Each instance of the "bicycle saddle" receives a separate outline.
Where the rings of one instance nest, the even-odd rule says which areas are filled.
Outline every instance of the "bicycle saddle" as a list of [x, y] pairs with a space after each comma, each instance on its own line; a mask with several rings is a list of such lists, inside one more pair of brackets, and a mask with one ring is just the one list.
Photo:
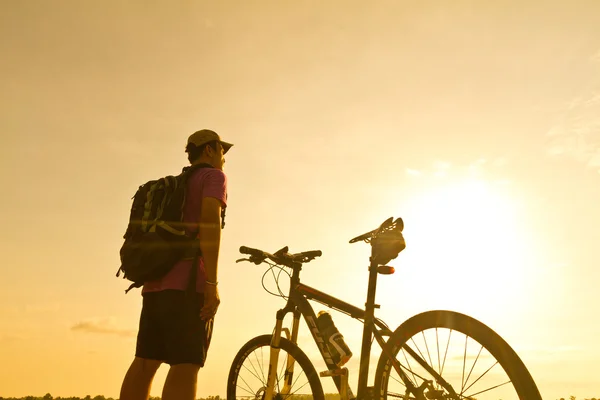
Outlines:
[[376, 229], [358, 236], [350, 240], [349, 243], [355, 243], [359, 241], [364, 241], [370, 243], [372, 239], [385, 232], [394, 230], [402, 232], [404, 226], [402, 218], [398, 218], [394, 221], [394, 217], [391, 217], [386, 220]]

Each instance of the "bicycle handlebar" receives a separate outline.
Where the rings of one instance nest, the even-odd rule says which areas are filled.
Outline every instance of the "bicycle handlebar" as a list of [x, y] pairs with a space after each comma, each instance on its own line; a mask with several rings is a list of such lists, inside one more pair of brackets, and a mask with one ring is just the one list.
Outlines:
[[241, 254], [246, 254], [251, 256], [250, 261], [259, 264], [268, 258], [278, 264], [293, 268], [295, 263], [307, 263], [313, 260], [313, 259], [322, 255], [322, 251], [318, 250], [308, 251], [289, 255], [287, 246], [273, 254], [257, 249], [252, 248], [245, 246], [241, 246], [239, 250]]

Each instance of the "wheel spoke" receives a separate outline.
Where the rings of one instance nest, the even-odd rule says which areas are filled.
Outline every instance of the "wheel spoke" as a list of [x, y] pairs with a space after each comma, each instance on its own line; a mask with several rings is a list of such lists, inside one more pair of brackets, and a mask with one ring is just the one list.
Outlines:
[[266, 382], [266, 380], [261, 380], [261, 378], [256, 371], [256, 370], [253, 365], [253, 364], [250, 365], [253, 367], [254, 371], [250, 370], [247, 366], [243, 365], [242, 366], [252, 375], [262, 383], [265, 384]]
[[[441, 362], [440, 355], [439, 338], [438, 333], [438, 329], [436, 326], [436, 346], [437, 352], [438, 368], [438, 372], [441, 376], [441, 369], [440, 360]], [[436, 379], [436, 382], [438, 390], [439, 390], [440, 386]]]
[[[418, 386], [417, 378], [422, 379], [420, 380], [425, 380], [423, 377], [416, 373], [414, 371], [410, 366], [410, 362], [406, 355], [406, 352], [402, 348], [402, 353], [407, 363], [408, 367], [403, 364], [398, 360], [396, 359], [401, 368], [409, 372], [413, 375], [414, 383], [412, 380], [411, 381], [409, 376], [405, 374], [409, 380], [414, 386]], [[391, 378], [397, 382], [408, 388], [408, 387], [403, 381], [401, 377], [397, 378], [394, 377], [396, 376], [390, 375]]]
[[[293, 388], [304, 373], [305, 376], [303, 369], [302, 371], [299, 375], [298, 373], [297, 376], [293, 382], [292, 383], [290, 387]], [[305, 386], [307, 384], [305, 383], [301, 388]], [[308, 380], [307, 378], [307, 382], [308, 384]]]
[[264, 365], [264, 357], [263, 348], [265, 348], [261, 346], [260, 348], [261, 350], [261, 370], [263, 378], [263, 382], [266, 382], [266, 378], [264, 374], [265, 370]]
[[260, 373], [258, 372], [254, 366], [254, 363], [250, 360], [251, 365], [256, 373], [257, 374], [253, 374], [257, 377], [256, 378], [260, 380], [259, 374], [262, 375], [262, 382], [265, 383], [267, 381], [264, 375], [264, 358], [262, 354], [262, 346], [261, 349], [261, 360], [258, 359], [257, 353], [255, 350], [253, 353], [258, 365], [259, 365]]
[[[427, 364], [427, 360], [424, 355], [424, 354], [416, 343], [412, 337], [411, 341], [419, 354], [423, 362], [428, 365], [431, 369], [435, 371], [435, 369], [431, 358], [429, 349], [427, 344], [427, 340], [424, 335], [424, 331], [421, 331], [422, 335], [425, 346], [428, 354], [429, 364]], [[418, 388], [419, 384], [417, 380], [417, 377], [423, 381], [428, 380], [414, 372], [414, 371], [410, 365], [410, 361], [408, 359], [404, 350], [402, 350], [406, 361], [408, 366], [408, 370], [410, 371], [413, 376], [414, 380], [414, 385]], [[436, 385], [438, 385], [437, 378], [436, 380]], [[437, 335], [437, 328], [436, 333]]]
[[242, 387], [238, 384], [237, 387], [246, 391], [252, 395], [256, 394], [253, 392], [251, 387], [246, 381], [243, 377], [239, 376], [238, 378], [241, 378], [244, 383], [248, 388], [249, 389], [246, 389]]
[[[463, 393], [467, 391], [469, 389], [476, 383], [491, 370], [494, 366], [498, 365], [498, 363], [497, 361], [490, 367], [478, 378], [468, 387], [465, 389]], [[510, 380], [509, 381], [510, 383]]]
[[[482, 345], [475, 360], [472, 366], [466, 379], [464, 384], [466, 385], [473, 371], [483, 349], [483, 347]], [[471, 385], [465, 389], [461, 393], [461, 395], [465, 391], [473, 385]], [[479, 380], [481, 377], [481, 376], [477, 379]], [[477, 382], [476, 380], [474, 383]]]
[[398, 379], [394, 376], [390, 376], [392, 379], [406, 387], [405, 383], [400, 379]]
[[489, 388], [482, 391], [480, 391], [469, 396], [470, 397], [472, 397], [480, 394], [497, 388], [508, 384], [513, 382], [509, 380], [509, 381], [503, 383]]
[[256, 396], [254, 395], [256, 394], [251, 391], [238, 385], [237, 386], [237, 387], [244, 391], [249, 393], [252, 396]]
[[[288, 396], [290, 396], [294, 394], [295, 393], [293, 390], [293, 389], [301, 375], [302, 374], [296, 374], [296, 376], [292, 382], [290, 383]], [[285, 381], [287, 380], [285, 376], [283, 378], [284, 384], [284, 388], [285, 386]]]
[[[290, 393], [290, 396], [292, 396], [297, 393], [297, 392], [303, 388], [309, 383], [308, 379], [304, 384], [294, 391]], [[300, 377], [300, 375], [293, 383], [291, 387], [295, 386], [296, 383]]]
[[[406, 361], [408, 368], [404, 367], [413, 375], [414, 382], [412, 380], [411, 383], [413, 383], [416, 385], [417, 381], [417, 379], [414, 372], [410, 366], [410, 362], [407, 357], [406, 354], [406, 353], [402, 348], [402, 352]], [[401, 367], [403, 367], [402, 363], [401, 365], [400, 363]], [[408, 375], [407, 376], [408, 378]]]
[[[427, 362], [424, 355], [421, 351], [419, 347], [413, 339], [412, 337], [411, 340], [424, 363], [428, 363]], [[415, 374], [412, 368], [411, 366], [410, 368], [410, 363], [405, 354], [405, 358], [407, 362], [408, 368], [408, 370], [413, 374], [413, 378], [415, 375], [421, 379], [424, 380], [424, 378], [423, 378], [417, 374]], [[419, 386], [416, 378], [414, 378], [415, 380], [415, 386]], [[425, 338], [424, 337], [425, 344], [427, 348], [427, 346]], [[429, 365], [433, 368], [430, 361]]]
[[[401, 367], [405, 369], [410, 372], [413, 376], [414, 380], [414, 382], [411, 381], [414, 385], [418, 387], [419, 386], [417, 378], [418, 378], [423, 381], [428, 380], [423, 377], [414, 371], [410, 366], [410, 362], [408, 359], [404, 350], [402, 350], [402, 351], [407, 362], [408, 368], [406, 367], [401, 363], [399, 363]], [[423, 361], [426, 363], [425, 359]]]
[[414, 346], [422, 359], [425, 361], [425, 358], [419, 347], [416, 343], [412, 337], [411, 340], [414, 345]]
[[463, 366], [461, 382], [461, 389], [460, 393], [464, 393], [464, 377], [466, 361], [467, 348], [468, 344], [468, 336], [465, 335], [465, 344], [464, 351]]
[[452, 335], [452, 330], [449, 330], [449, 332], [448, 339], [443, 361], [442, 366], [440, 373], [442, 376], [445, 365], [447, 355], [449, 347], [451, 335]]
[[422, 333], [423, 338], [427, 352], [429, 360], [429, 364], [433, 369], [433, 361], [432, 363], [430, 352], [428, 347], [427, 340], [424, 334], [424, 331], [420, 332]]

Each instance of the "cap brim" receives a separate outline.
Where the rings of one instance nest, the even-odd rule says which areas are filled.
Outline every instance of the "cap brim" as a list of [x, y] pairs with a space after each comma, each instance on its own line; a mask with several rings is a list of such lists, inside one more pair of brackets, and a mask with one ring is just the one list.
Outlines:
[[225, 152], [226, 154], [229, 150], [233, 145], [233, 144], [221, 141], [220, 142], [221, 145], [223, 149], [224, 154]]

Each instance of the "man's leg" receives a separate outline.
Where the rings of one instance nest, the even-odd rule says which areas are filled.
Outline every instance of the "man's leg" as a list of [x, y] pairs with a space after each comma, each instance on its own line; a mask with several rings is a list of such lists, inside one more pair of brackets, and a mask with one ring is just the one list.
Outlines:
[[120, 400], [148, 400], [153, 379], [157, 370], [161, 364], [161, 361], [146, 359], [138, 357], [135, 357], [125, 376], [120, 393]]
[[174, 291], [168, 295], [172, 296], [171, 307], [165, 321], [164, 333], [166, 338], [165, 362], [171, 365], [163, 389], [162, 400], [194, 400], [196, 395], [198, 371], [204, 364], [212, 332], [212, 321], [203, 321], [200, 317], [200, 310], [202, 306], [203, 294], [197, 294], [192, 299], [183, 291]]
[[162, 395], [162, 400], [194, 400], [196, 395], [197, 387], [197, 378], [200, 367], [200, 365], [187, 363], [172, 365], [170, 368], [164, 384]]
[[156, 372], [165, 358], [164, 352], [165, 348], [164, 337], [162, 333], [162, 321], [161, 316], [163, 297], [160, 292], [143, 293], [143, 302], [136, 345], [135, 357], [125, 376], [121, 389], [120, 400], [148, 400], [153, 379]]

